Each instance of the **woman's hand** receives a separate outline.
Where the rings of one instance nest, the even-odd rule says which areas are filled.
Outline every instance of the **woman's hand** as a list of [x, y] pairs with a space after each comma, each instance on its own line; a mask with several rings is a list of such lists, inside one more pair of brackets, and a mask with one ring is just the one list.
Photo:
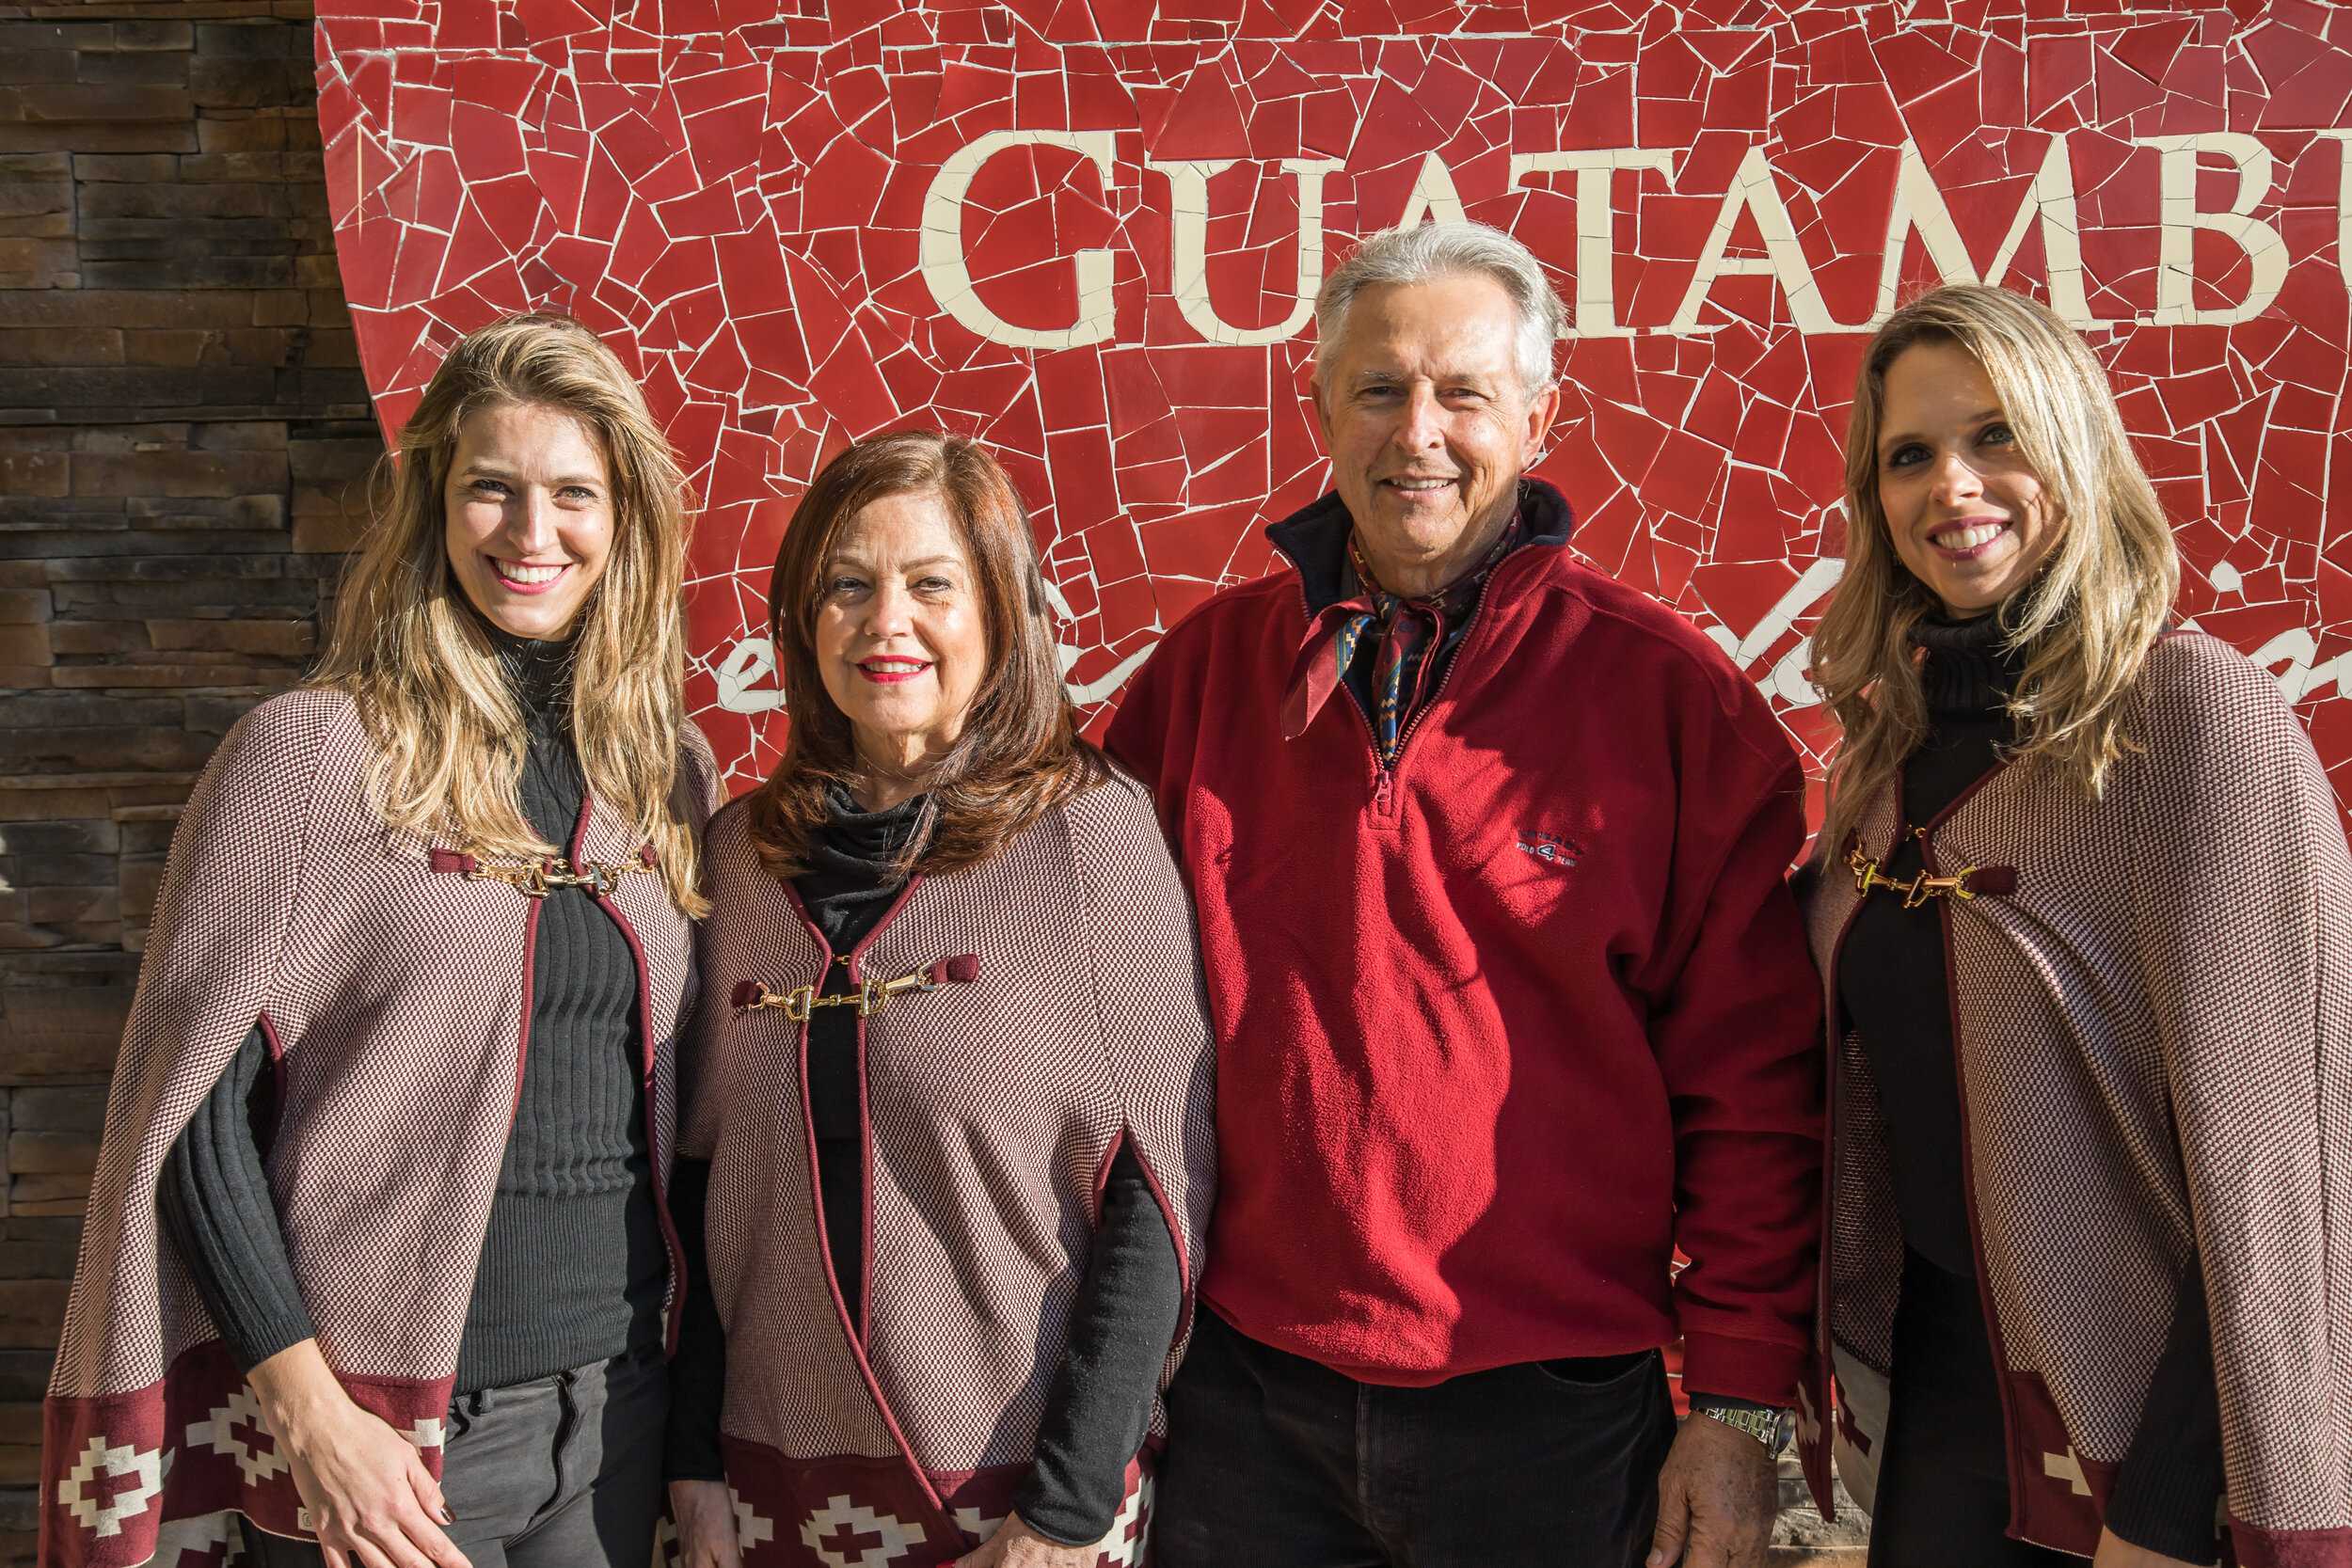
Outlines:
[[306, 1339], [255, 1367], [250, 1375], [269, 1433], [290, 1462], [294, 1481], [329, 1568], [469, 1568], [469, 1560], [437, 1526], [452, 1522], [441, 1491], [416, 1447], [378, 1418], [352, 1402], [323, 1359], [314, 1339]]
[[977, 1549], [957, 1560], [955, 1568], [1092, 1568], [1102, 1553], [1099, 1543], [1069, 1547], [1041, 1537], [1016, 1514], [1011, 1514], [990, 1539]]
[[2093, 1562], [2093, 1568], [2199, 1568], [2199, 1566], [2128, 1544], [2103, 1528]]
[[669, 1482], [671, 1508], [676, 1526], [680, 1568], [741, 1568], [737, 1519], [725, 1482], [707, 1480], [682, 1480]]

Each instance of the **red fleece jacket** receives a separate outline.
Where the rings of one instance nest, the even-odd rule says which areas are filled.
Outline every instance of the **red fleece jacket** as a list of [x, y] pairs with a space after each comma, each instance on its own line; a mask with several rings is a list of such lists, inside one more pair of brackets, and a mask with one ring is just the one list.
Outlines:
[[1372, 1383], [1417, 1386], [1510, 1362], [1627, 1353], [1685, 1338], [1688, 1389], [1788, 1405], [1807, 1350], [1820, 1223], [1822, 1096], [1818, 981], [1784, 874], [1804, 841], [1800, 772], [1788, 742], [1760, 696], [1707, 639], [1667, 609], [1572, 560], [1558, 493], [1529, 483], [1532, 541], [1498, 565], [1441, 685], [1384, 778], [1360, 703], [1342, 687], [1295, 739], [1283, 739], [1283, 695], [1310, 630], [1309, 599], [1331, 601], [1349, 518], [1333, 496], [1269, 531], [1294, 567], [1215, 596], [1173, 628], [1132, 685], [1107, 736], [1110, 751], [1154, 787], [1163, 826], [1194, 892], [1218, 1046], [1219, 1192], [1201, 1296], [1243, 1334]]

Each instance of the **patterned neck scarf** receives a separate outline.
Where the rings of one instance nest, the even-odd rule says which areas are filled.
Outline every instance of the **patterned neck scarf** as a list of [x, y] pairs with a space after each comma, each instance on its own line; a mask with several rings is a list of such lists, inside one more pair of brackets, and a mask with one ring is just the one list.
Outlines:
[[1477, 568], [1436, 594], [1412, 599], [1382, 589], [1352, 531], [1348, 542], [1349, 559], [1365, 595], [1355, 600], [1336, 637], [1337, 669], [1342, 680], [1369, 641], [1374, 659], [1371, 685], [1375, 700], [1374, 731], [1383, 767], [1393, 767], [1405, 725], [1429, 696], [1432, 650], [1442, 648], [1449, 632], [1458, 628], [1474, 607], [1493, 568], [1518, 543], [1524, 528], [1517, 511]]

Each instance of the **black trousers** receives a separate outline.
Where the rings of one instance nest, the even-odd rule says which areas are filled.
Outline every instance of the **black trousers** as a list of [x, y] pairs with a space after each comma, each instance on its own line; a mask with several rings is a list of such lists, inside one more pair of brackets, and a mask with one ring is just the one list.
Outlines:
[[[449, 1412], [442, 1482], [447, 1506], [456, 1520], [446, 1531], [475, 1568], [647, 1568], [664, 1497], [662, 1444], [668, 1403], [667, 1367], [658, 1347], [535, 1381], [456, 1397]], [[325, 1559], [314, 1543], [272, 1536], [246, 1523], [243, 1529], [248, 1555], [263, 1568], [319, 1568]]]
[[1654, 1352], [1585, 1362], [1529, 1363], [1469, 1374], [1422, 1389], [1369, 1385], [1247, 1338], [1203, 1309], [1186, 1359], [1167, 1397], [1170, 1429], [1152, 1531], [1155, 1568], [1635, 1568], [1646, 1556], [1655, 1525], [1658, 1476], [1677, 1429], [1661, 1357]]
[[2014, 1540], [2006, 1534], [2011, 1503], [1997, 1376], [1976, 1279], [1949, 1274], [1907, 1249], [1893, 1337], [1889, 1420], [1871, 1523], [1868, 1568], [2082, 1568], [2087, 1559]]

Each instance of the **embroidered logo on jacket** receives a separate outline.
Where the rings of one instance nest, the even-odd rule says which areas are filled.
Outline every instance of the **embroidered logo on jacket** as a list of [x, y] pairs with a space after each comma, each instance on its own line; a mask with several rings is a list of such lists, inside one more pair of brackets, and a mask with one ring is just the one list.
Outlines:
[[1565, 870], [1577, 864], [1585, 855], [1584, 847], [1572, 839], [1540, 831], [1523, 830], [1518, 833], [1516, 843], [1518, 849], [1541, 861], [1553, 869]]

